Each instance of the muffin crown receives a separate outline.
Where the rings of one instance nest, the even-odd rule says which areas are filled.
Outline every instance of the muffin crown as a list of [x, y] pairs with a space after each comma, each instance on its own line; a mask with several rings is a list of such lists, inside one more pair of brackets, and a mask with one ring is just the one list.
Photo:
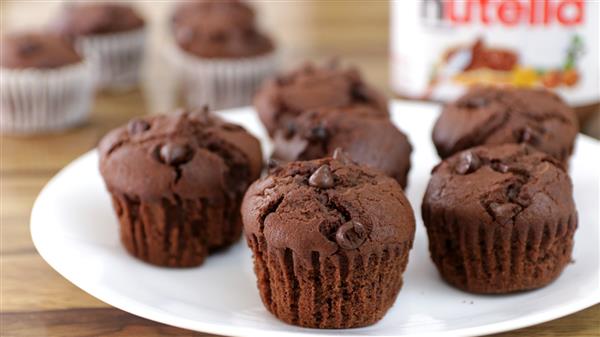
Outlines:
[[89, 35], [95, 35], [125, 32], [144, 27], [144, 21], [131, 6], [110, 2], [93, 2], [85, 3], [81, 3], [74, 3], [66, 5], [54, 23], [54, 27], [59, 33], [69, 37], [73, 37]]
[[265, 54], [273, 50], [274, 46], [271, 40], [259, 31], [255, 23], [255, 17], [253, 9], [245, 3], [235, 0], [202, 0], [198, 1], [186, 2], [177, 7], [172, 18], [172, 27], [175, 40], [182, 49], [196, 56], [208, 58], [226, 58], [249, 57]]
[[445, 158], [457, 152], [474, 146], [486, 144], [493, 145], [511, 143], [527, 143], [538, 149], [548, 153], [563, 161], [567, 159], [571, 152], [578, 129], [578, 124], [576, 116], [572, 109], [554, 93], [541, 89], [527, 89], [503, 87], [476, 87], [453, 103], [446, 105], [434, 127], [433, 140], [441, 157]]
[[0, 47], [1, 56], [0, 60], [2, 68], [17, 69], [34, 68], [43, 69], [56, 68], [81, 62], [82, 59], [69, 42], [58, 36], [50, 34], [38, 33], [28, 32], [30, 33], [15, 33], [3, 36]]
[[336, 148], [342, 148], [356, 162], [372, 167], [378, 168], [386, 174], [395, 178], [405, 187], [406, 181], [405, 173], [410, 169], [410, 155], [412, 148], [406, 136], [392, 124], [390, 120], [381, 115], [381, 111], [369, 106], [356, 104], [351, 106], [342, 108], [322, 108], [308, 111], [289, 122], [286, 128], [277, 130], [274, 135], [273, 139], [275, 146], [273, 158], [285, 161], [317, 159], [332, 155]]
[[126, 125], [112, 131], [103, 138], [99, 145], [100, 159], [100, 169], [108, 187], [122, 193], [152, 199], [184, 197], [189, 198], [205, 197], [216, 202], [222, 199], [224, 193], [242, 194], [250, 182], [259, 177], [262, 166], [262, 157], [259, 141], [239, 126], [225, 122], [203, 110], [181, 111], [171, 115], [162, 115], [133, 119]]
[[297, 69], [266, 82], [259, 91], [255, 97], [254, 103], [261, 119], [271, 134], [279, 127], [285, 128], [290, 119], [308, 110], [319, 108], [338, 108], [353, 105], [365, 105], [370, 107], [381, 116], [388, 116], [386, 99], [370, 86], [364, 82], [359, 72], [354, 68], [342, 68], [334, 61], [322, 66], [316, 66], [311, 63], [306, 63]]
[[[501, 226], [510, 222], [517, 226], [531, 226], [543, 228], [546, 219], [567, 219], [576, 212], [572, 194], [572, 183], [562, 164], [554, 158], [527, 145], [506, 144], [497, 146], [481, 146], [453, 155], [434, 168], [424, 199], [432, 213], [447, 212], [448, 216], [457, 216], [490, 226]], [[461, 226], [468, 226], [465, 222]]]
[[303, 162], [295, 162], [273, 169], [269, 176], [255, 182], [246, 193], [242, 206], [242, 214], [246, 235], [254, 235], [264, 237], [271, 246], [278, 248], [288, 248], [309, 261], [313, 251], [326, 256], [330, 256], [341, 250], [354, 250], [366, 254], [380, 249], [381, 245], [410, 242], [414, 237], [415, 223], [414, 216], [410, 205], [396, 181], [374, 170], [354, 164], [343, 153], [337, 152], [335, 157]]

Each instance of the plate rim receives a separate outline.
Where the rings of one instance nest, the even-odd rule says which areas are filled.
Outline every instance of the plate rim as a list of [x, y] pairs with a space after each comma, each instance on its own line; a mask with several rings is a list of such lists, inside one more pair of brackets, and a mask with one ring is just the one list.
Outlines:
[[[97, 148], [94, 148], [76, 158], [56, 173], [44, 186], [36, 198], [31, 212], [30, 223], [30, 233], [34, 246], [41, 257], [60, 275], [80, 289], [103, 302], [111, 306], [140, 317], [164, 324], [189, 330], [215, 334], [239, 337], [246, 336], [253, 336], [259, 333], [264, 336], [332, 336], [333, 332], [352, 331], [353, 336], [369, 336], [358, 329], [337, 330], [333, 329], [315, 329], [303, 328], [307, 331], [292, 331], [266, 330], [252, 327], [236, 326], [181, 318], [160, 308], [150, 307], [138, 301], [111, 291], [109, 287], [91, 289], [75, 275], [71, 275], [59, 265], [50, 252], [46, 250], [44, 240], [40, 238], [41, 233], [39, 215], [41, 206], [52, 187], [66, 172], [82, 162], [98, 158]], [[564, 305], [555, 306], [522, 317], [471, 327], [414, 334], [410, 336], [472, 336], [510, 331], [540, 324], [566, 316], [600, 303], [600, 284], [599, 287], [590, 291], [590, 293]], [[599, 147], [600, 141], [579, 133], [577, 141], [585, 140]], [[240, 112], [250, 109], [249, 106], [230, 110]]]

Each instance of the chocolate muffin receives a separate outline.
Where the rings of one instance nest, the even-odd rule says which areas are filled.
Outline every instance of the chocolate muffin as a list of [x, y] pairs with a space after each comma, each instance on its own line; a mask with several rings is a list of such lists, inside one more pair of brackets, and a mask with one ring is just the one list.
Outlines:
[[255, 14], [252, 8], [242, 2], [234, 0], [197, 0], [199, 1], [184, 2], [178, 6], [172, 18], [172, 27], [176, 43], [185, 51], [202, 58], [232, 58], [249, 57], [266, 54], [275, 48], [270, 38], [261, 32], [255, 24]]
[[255, 96], [254, 105], [261, 120], [270, 135], [274, 135], [276, 129], [286, 129], [288, 121], [308, 110], [319, 108], [340, 108], [355, 105], [364, 105], [370, 107], [381, 116], [388, 117], [386, 98], [365, 82], [356, 68], [342, 68], [336, 60], [320, 66], [310, 63], [306, 63], [297, 69], [267, 81]]
[[445, 158], [461, 150], [484, 144], [493, 145], [511, 143], [527, 143], [535, 148], [545, 152], [566, 163], [571, 155], [578, 130], [578, 124], [576, 116], [572, 109], [554, 93], [541, 89], [525, 89], [506, 87], [475, 87], [455, 102], [445, 106], [433, 130], [433, 141], [441, 158]]
[[121, 238], [125, 247], [133, 256], [155, 265], [174, 267], [188, 267], [200, 265], [209, 253], [229, 245], [239, 239], [242, 227], [239, 209], [244, 192], [251, 182], [259, 177], [262, 166], [260, 142], [240, 127], [223, 121], [211, 115], [205, 109], [134, 119], [124, 126], [110, 132], [100, 143], [100, 170], [112, 199], [121, 227]]
[[507, 293], [543, 287], [557, 278], [571, 259], [574, 232], [577, 226], [577, 214], [573, 199], [572, 183], [563, 166], [554, 158], [527, 145], [506, 144], [494, 146], [481, 146], [455, 154], [434, 168], [422, 205], [423, 220], [427, 229], [431, 256], [443, 279], [452, 285], [463, 290], [476, 293]]
[[310, 160], [331, 156], [336, 148], [341, 148], [357, 163], [375, 168], [397, 180], [404, 189], [407, 184], [407, 177], [410, 166], [410, 157], [412, 148], [406, 136], [392, 124], [390, 120], [381, 116], [381, 111], [366, 105], [353, 105], [348, 107], [338, 108], [322, 108], [308, 111], [288, 122], [285, 129], [277, 129], [273, 137], [274, 147], [273, 159], [280, 161]]
[[93, 91], [93, 71], [75, 50], [71, 43], [56, 35], [39, 32], [20, 32], [3, 35], [0, 44], [0, 67], [2, 71], [0, 78], [0, 132], [12, 134], [29, 134], [59, 131], [81, 123], [86, 120], [89, 113]]
[[80, 2], [67, 4], [54, 24], [54, 28], [60, 33], [71, 38], [75, 38], [79, 36], [98, 35], [126, 32], [142, 28], [145, 24], [143, 18], [137, 14], [135, 10], [131, 7], [126, 5], [113, 2]]
[[242, 206], [242, 214], [245, 235], [254, 257], [254, 267], [258, 280], [258, 287], [263, 303], [269, 311], [284, 322], [305, 327], [320, 328], [350, 328], [370, 325], [381, 319], [393, 304], [402, 285], [402, 275], [407, 263], [414, 236], [415, 221], [412, 209], [397, 182], [375, 170], [354, 164], [338, 150], [335, 157], [303, 162], [295, 162], [273, 169], [268, 176], [256, 181], [247, 191]]
[[103, 89], [129, 89], [138, 83], [140, 70], [143, 62], [145, 43], [145, 21], [131, 6], [110, 2], [79, 2], [66, 4], [53, 23], [53, 29], [74, 42], [78, 50], [96, 66], [96, 85]]
[[35, 32], [25, 32], [21, 33], [15, 33], [2, 36], [0, 52], [0, 67], [10, 69], [24, 69], [28, 68], [43, 69], [51, 69], [80, 63], [82, 60], [81, 56], [76, 52], [72, 44], [58, 35], [46, 34]]

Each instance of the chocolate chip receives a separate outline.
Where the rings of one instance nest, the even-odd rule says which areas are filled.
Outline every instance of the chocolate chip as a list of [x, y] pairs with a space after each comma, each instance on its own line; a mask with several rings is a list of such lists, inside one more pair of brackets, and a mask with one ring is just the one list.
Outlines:
[[353, 164], [353, 162], [349, 155], [344, 151], [339, 147], [335, 149], [333, 153], [333, 159], [337, 160], [347, 165], [349, 164]]
[[359, 222], [350, 220], [337, 229], [336, 236], [336, 241], [341, 248], [348, 250], [356, 249], [362, 245], [366, 239], [367, 235], [367, 231], [364, 225]]
[[150, 129], [150, 124], [146, 121], [142, 119], [134, 119], [130, 120], [127, 126], [128, 133], [131, 135], [135, 135], [143, 132], [149, 129]]
[[494, 202], [489, 205], [490, 210], [495, 221], [500, 224], [505, 224], [512, 220], [522, 209], [520, 205], [512, 203], [505, 203], [503, 204]]
[[489, 100], [484, 97], [476, 96], [474, 97], [470, 97], [461, 103], [461, 105], [469, 109], [473, 109], [480, 108], [487, 106], [489, 104]]
[[328, 136], [328, 132], [325, 126], [321, 124], [310, 130], [309, 139], [314, 140], [325, 140]]
[[328, 165], [321, 165], [309, 178], [309, 185], [316, 187], [325, 189], [326, 188], [330, 188], [334, 186], [334, 178], [330, 169]]
[[503, 163], [496, 160], [491, 162], [491, 168], [496, 171], [502, 173], [507, 173], [509, 170], [509, 166]]
[[506, 193], [510, 201], [512, 202], [516, 201], [519, 195], [520, 191], [520, 186], [516, 185], [513, 184], [508, 187]]
[[470, 151], [468, 151], [461, 154], [455, 167], [455, 171], [459, 174], [464, 175], [475, 171], [481, 166], [481, 161], [477, 155]]
[[179, 165], [183, 164], [187, 162], [192, 158], [193, 154], [191, 150], [188, 146], [178, 144], [168, 143], [161, 146], [159, 152], [159, 157], [162, 162], [169, 165]]
[[522, 142], [530, 144], [535, 144], [539, 143], [540, 137], [540, 136], [539, 132], [528, 126], [527, 126], [522, 130], [521, 135], [519, 141]]

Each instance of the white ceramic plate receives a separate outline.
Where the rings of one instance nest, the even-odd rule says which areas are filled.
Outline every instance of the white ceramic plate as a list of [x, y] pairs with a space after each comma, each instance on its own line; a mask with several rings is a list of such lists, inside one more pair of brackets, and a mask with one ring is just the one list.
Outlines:
[[[570, 165], [575, 187], [575, 198], [579, 213], [579, 227], [576, 233], [573, 263], [569, 265], [559, 279], [543, 289], [508, 296], [478, 296], [459, 291], [442, 282], [428, 256], [426, 235], [420, 217], [420, 203], [432, 167], [438, 160], [430, 139], [430, 131], [439, 108], [435, 105], [410, 103], [393, 103], [393, 121], [408, 134], [415, 149], [412, 158], [412, 168], [407, 192], [417, 216], [417, 232], [403, 288], [395, 304], [382, 321], [370, 327], [348, 330], [318, 330], [295, 327], [280, 322], [264, 309], [256, 289], [250, 252], [243, 241], [223, 252], [210, 257], [202, 267], [179, 270], [159, 268], [141, 262], [128, 255], [119, 242], [117, 221], [97, 167], [97, 153], [93, 150], [73, 162], [52, 179], [39, 195], [32, 212], [31, 230], [34, 243], [42, 257], [63, 276], [85, 291], [111, 305], [136, 315], [178, 327], [224, 335], [246, 336], [337, 335], [426, 335], [449, 336], [486, 334], [520, 328], [550, 320], [578, 311], [600, 301], [599, 266], [599, 143], [585, 136], [579, 136], [575, 155]], [[249, 108], [230, 111], [223, 116], [244, 126], [263, 141], [266, 154], [270, 150], [268, 140], [253, 111]]]

